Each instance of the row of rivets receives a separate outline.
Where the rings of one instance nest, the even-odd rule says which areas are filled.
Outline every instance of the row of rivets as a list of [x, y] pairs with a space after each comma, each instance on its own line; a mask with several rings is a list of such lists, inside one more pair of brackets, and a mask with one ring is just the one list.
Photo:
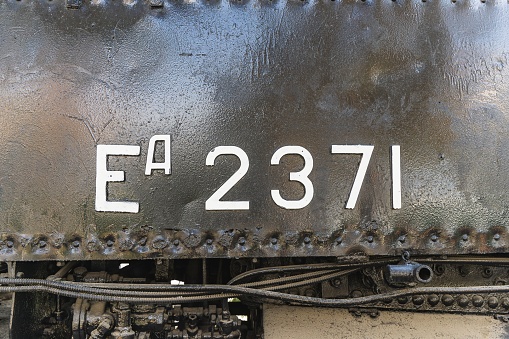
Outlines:
[[[316, 250], [321, 248], [324, 250], [335, 251], [335, 249], [346, 250], [351, 246], [359, 244], [371, 249], [383, 246], [388, 249], [409, 248], [424, 248], [432, 246], [440, 240], [440, 236], [435, 233], [427, 235], [429, 242], [423, 241], [422, 237], [416, 236], [412, 237], [408, 234], [398, 235], [393, 245], [387, 242], [375, 232], [368, 232], [363, 235], [352, 232], [346, 232], [342, 235], [321, 235], [308, 232], [281, 234], [274, 234], [266, 238], [266, 242], [261, 239], [242, 232], [216, 231], [213, 237], [204, 237], [193, 233], [172, 239], [164, 235], [153, 235], [148, 242], [148, 234], [140, 236], [124, 234], [112, 234], [104, 238], [95, 237], [85, 242], [85, 248], [90, 252], [102, 251], [105, 247], [113, 250], [107, 253], [112, 254], [115, 247], [122, 251], [131, 250], [135, 251], [141, 247], [144, 253], [151, 249], [158, 251], [172, 246], [182, 248], [197, 248], [203, 245], [211, 246], [215, 244], [231, 249], [236, 247], [241, 251], [246, 251], [260, 249], [267, 245], [275, 250], [283, 250], [289, 246], [294, 249], [301, 248], [305, 250]], [[9, 235], [3, 234], [4, 241], [0, 241], [0, 255], [5, 254], [6, 251], [12, 254], [16, 247], [24, 248], [31, 245], [34, 254], [44, 254], [49, 252], [52, 247], [58, 249], [68, 247], [72, 253], [80, 253], [82, 238], [77, 238], [64, 243], [64, 234], [56, 235]], [[485, 233], [479, 233], [476, 237], [469, 233], [461, 233], [455, 237], [459, 246], [463, 243], [470, 244], [470, 239], [485, 242], [487, 237]], [[501, 229], [497, 227], [495, 232], [491, 233], [491, 245], [495, 247], [506, 246], [509, 241], [505, 241], [506, 235], [496, 231]], [[443, 236], [444, 241], [441, 248], [447, 251], [447, 246], [453, 246], [454, 238]], [[483, 276], [489, 276], [489, 272], [484, 272]], [[389, 235], [385, 239], [393, 237]]]
[[[441, 303], [445, 306], [450, 307], [455, 303], [462, 308], [467, 308], [470, 304], [475, 307], [482, 307], [486, 305], [491, 309], [495, 309], [500, 306], [509, 311], [509, 297], [504, 297], [499, 300], [499, 298], [495, 296], [490, 296], [485, 298], [480, 295], [475, 295], [470, 298], [468, 295], [460, 295], [456, 298], [450, 294], [445, 294], [440, 297], [438, 294], [432, 294], [426, 297], [420, 295], [416, 295], [412, 297], [403, 296], [397, 298], [397, 302], [402, 305], [406, 304], [411, 300], [415, 306], [420, 306], [427, 302], [431, 307], [435, 307]], [[391, 299], [386, 302], [390, 303]]]

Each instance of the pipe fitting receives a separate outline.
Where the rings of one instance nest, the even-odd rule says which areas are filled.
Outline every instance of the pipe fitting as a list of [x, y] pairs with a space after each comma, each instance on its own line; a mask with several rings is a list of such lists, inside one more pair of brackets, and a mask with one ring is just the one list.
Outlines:
[[415, 262], [408, 261], [395, 265], [387, 265], [385, 269], [384, 275], [386, 280], [390, 285], [403, 286], [414, 286], [418, 283], [428, 283], [432, 280], [433, 276], [433, 272], [431, 268], [427, 265], [420, 264]]

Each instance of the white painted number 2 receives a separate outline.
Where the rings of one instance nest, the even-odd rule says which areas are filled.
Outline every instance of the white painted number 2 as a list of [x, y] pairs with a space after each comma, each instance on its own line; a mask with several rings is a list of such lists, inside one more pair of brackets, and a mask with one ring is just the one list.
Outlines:
[[234, 155], [238, 157], [240, 161], [240, 166], [238, 170], [205, 202], [205, 210], [249, 210], [249, 201], [219, 201], [247, 172], [249, 168], [249, 160], [247, 155], [241, 148], [234, 146], [218, 146], [208, 153], [206, 160], [206, 165], [213, 166], [217, 157], [221, 155]]
[[273, 155], [271, 159], [271, 165], [278, 165], [283, 156], [290, 154], [300, 155], [304, 160], [304, 166], [302, 170], [298, 172], [290, 172], [289, 177], [290, 181], [295, 181], [299, 182], [304, 186], [305, 190], [304, 196], [299, 200], [287, 200], [281, 197], [279, 190], [271, 190], [271, 196], [275, 203], [279, 206], [286, 209], [300, 209], [306, 207], [312, 200], [314, 193], [314, 188], [312, 183], [308, 177], [313, 168], [313, 158], [309, 151], [300, 146], [284, 146], [277, 150]]

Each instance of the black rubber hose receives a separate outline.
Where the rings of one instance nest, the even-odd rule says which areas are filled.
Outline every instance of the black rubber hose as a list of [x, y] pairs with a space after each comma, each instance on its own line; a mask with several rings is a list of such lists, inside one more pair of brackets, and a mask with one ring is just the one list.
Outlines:
[[[362, 297], [343, 299], [328, 299], [295, 295], [277, 292], [236, 286], [222, 285], [205, 286], [201, 285], [176, 285], [175, 289], [196, 292], [222, 292], [218, 294], [178, 297], [162, 297], [150, 298], [133, 295], [129, 296], [109, 296], [65, 290], [40, 284], [28, 286], [0, 286], [0, 292], [27, 292], [42, 291], [68, 297], [102, 301], [121, 302], [136, 304], [158, 304], [163, 303], [174, 304], [186, 302], [197, 302], [243, 296], [248, 296], [271, 299], [294, 304], [310, 306], [331, 307], [350, 307], [384, 301], [389, 299], [420, 294], [429, 294], [433, 293], [440, 294], [487, 293], [509, 293], [509, 285], [456, 287], [418, 287]], [[36, 279], [5, 279], [0, 279], [1, 284], [9, 284], [23, 285], [23, 280], [38, 280]]]

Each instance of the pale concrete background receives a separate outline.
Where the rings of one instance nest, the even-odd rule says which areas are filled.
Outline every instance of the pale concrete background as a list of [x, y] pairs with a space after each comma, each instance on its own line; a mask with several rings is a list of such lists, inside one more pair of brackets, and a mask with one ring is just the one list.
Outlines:
[[3, 300], [0, 296], [0, 339], [8, 339], [9, 337], [9, 326], [11, 307], [11, 299]]
[[441, 338], [448, 339], [455, 338], [468, 339], [481, 338], [490, 339], [509, 338], [509, 324], [505, 323], [490, 316], [418, 313], [381, 311], [378, 318], [373, 319], [366, 315], [355, 317], [346, 310], [338, 309], [326, 309], [284, 306], [264, 305], [264, 319], [265, 339], [312, 339], [316, 338], [325, 339], [350, 338], [354, 339], [367, 338], [383, 338], [398, 339], [421, 338]]

